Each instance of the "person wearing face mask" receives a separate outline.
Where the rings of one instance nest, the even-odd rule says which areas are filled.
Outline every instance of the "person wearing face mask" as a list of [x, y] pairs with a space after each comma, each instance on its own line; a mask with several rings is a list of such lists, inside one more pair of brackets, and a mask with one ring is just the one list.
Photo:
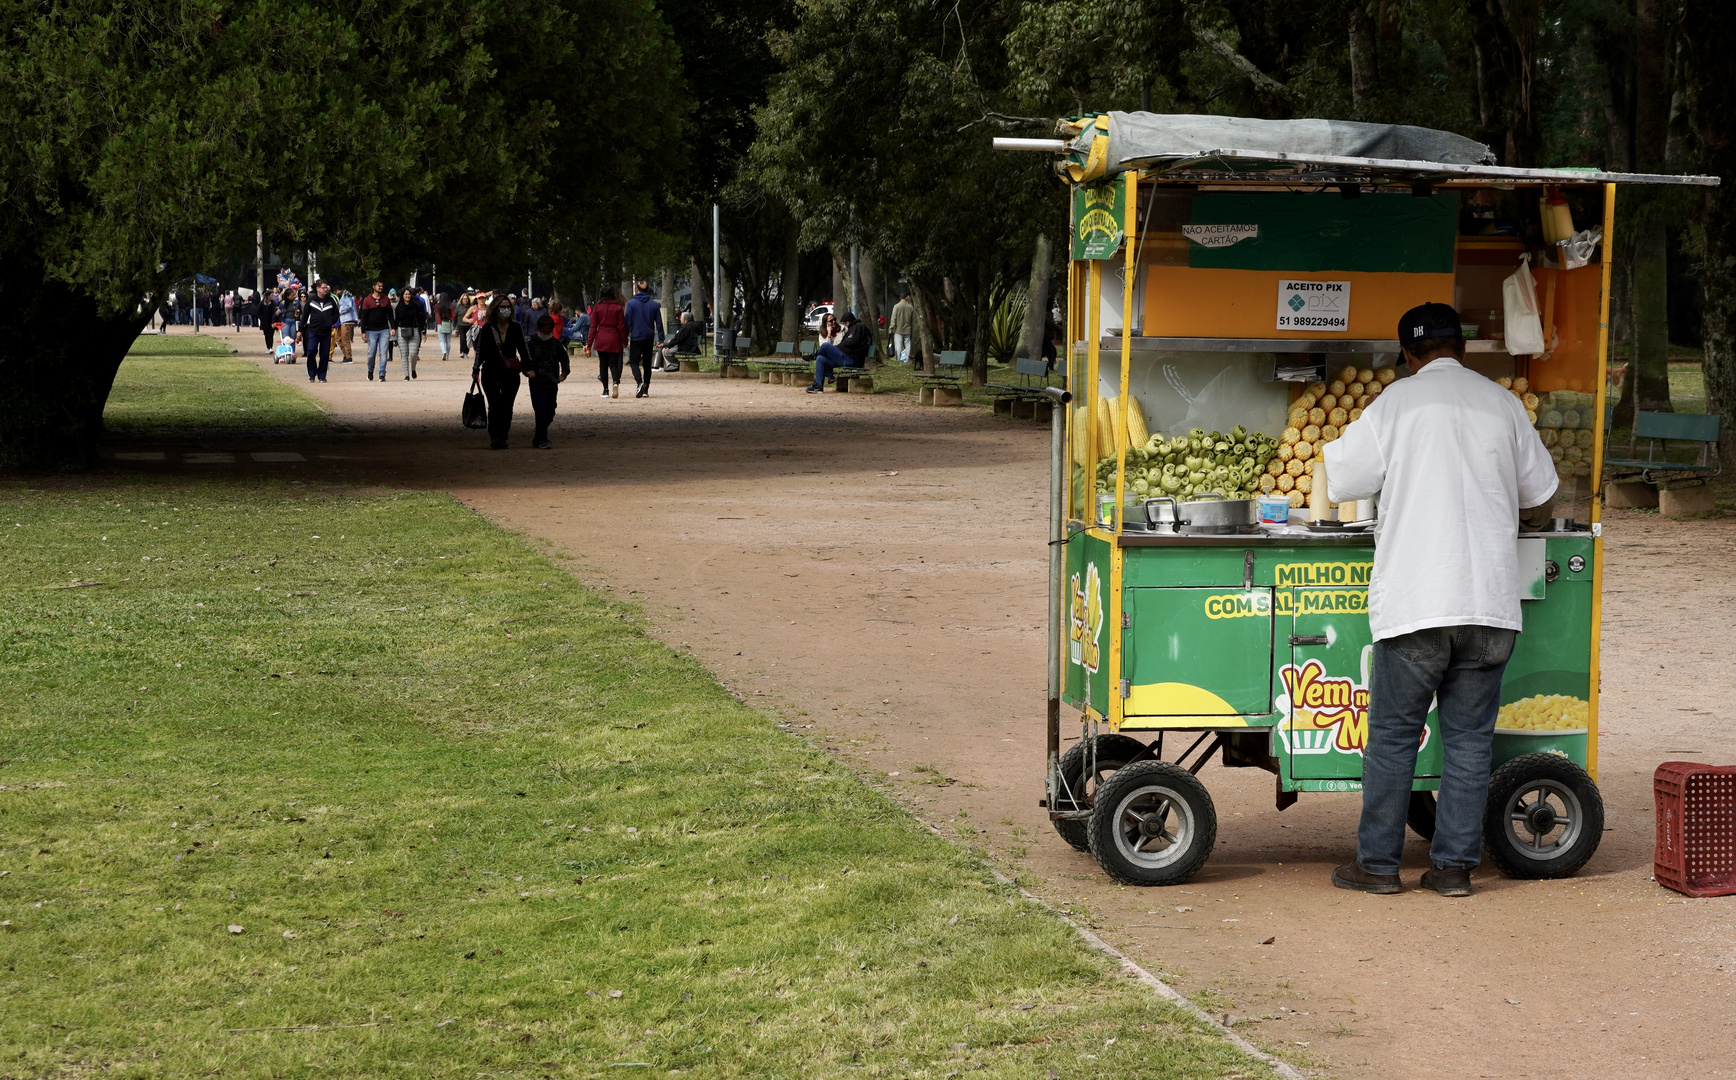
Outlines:
[[514, 304], [509, 297], [502, 295], [494, 300], [489, 319], [479, 330], [474, 350], [473, 379], [478, 379], [488, 404], [488, 427], [491, 449], [503, 450], [508, 448], [507, 440], [512, 418], [513, 405], [520, 387], [520, 372], [531, 365], [524, 333], [516, 321]]
[[555, 414], [558, 385], [570, 375], [570, 363], [565, 346], [555, 335], [555, 317], [545, 314], [538, 317], [534, 334], [527, 344], [529, 359], [526, 376], [535, 418], [534, 448], [549, 449], [548, 428]]

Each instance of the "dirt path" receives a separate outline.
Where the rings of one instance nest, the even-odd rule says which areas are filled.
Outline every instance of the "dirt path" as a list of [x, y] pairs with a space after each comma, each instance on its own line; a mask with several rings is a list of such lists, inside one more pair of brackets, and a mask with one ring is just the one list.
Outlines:
[[[1452, 901], [1413, 891], [1394, 898], [1363, 897], [1329, 887], [1327, 872], [1352, 852], [1356, 798], [1314, 794], [1278, 815], [1267, 774], [1209, 766], [1203, 773], [1221, 816], [1218, 847], [1206, 870], [1186, 886], [1162, 890], [1117, 887], [1054, 835], [1041, 809], [1047, 430], [973, 411], [924, 409], [905, 398], [824, 395], [694, 375], [660, 378], [648, 400], [602, 400], [584, 371], [566, 384], [552, 452], [529, 451], [524, 397], [513, 451], [494, 453], [456, 421], [468, 364], [431, 361], [416, 382], [367, 383], [360, 364], [335, 368], [331, 383], [307, 388], [351, 430], [323, 444], [240, 448], [303, 453], [307, 462], [137, 463], [189, 472], [235, 469], [441, 489], [544, 544], [590, 582], [641, 603], [662, 638], [701, 657], [731, 688], [838, 751], [933, 822], [981, 846], [1053, 902], [1077, 909], [1101, 934], [1264, 1045], [1339, 1078], [1721, 1076], [1736, 1074], [1736, 898], [1686, 900], [1651, 883], [1651, 770], [1664, 759], [1736, 762], [1735, 521], [1677, 523], [1624, 514], [1608, 523], [1601, 777], [1609, 831], [1589, 868], [1570, 881], [1521, 883], [1481, 873], [1477, 899]], [[1413, 881], [1427, 854], [1413, 841], [1404, 875]]]

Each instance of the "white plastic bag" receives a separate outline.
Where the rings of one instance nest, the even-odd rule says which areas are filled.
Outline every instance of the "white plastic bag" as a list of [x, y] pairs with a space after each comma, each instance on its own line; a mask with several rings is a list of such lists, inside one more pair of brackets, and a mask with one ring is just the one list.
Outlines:
[[1535, 355], [1544, 353], [1547, 349], [1542, 328], [1534, 278], [1529, 269], [1529, 252], [1522, 256], [1521, 266], [1503, 282], [1504, 317], [1506, 350], [1513, 355]]

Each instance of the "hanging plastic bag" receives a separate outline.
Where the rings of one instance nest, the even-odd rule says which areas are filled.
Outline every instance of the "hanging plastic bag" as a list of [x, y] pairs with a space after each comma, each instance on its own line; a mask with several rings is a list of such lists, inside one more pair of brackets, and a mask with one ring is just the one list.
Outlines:
[[1534, 279], [1530, 271], [1528, 252], [1522, 256], [1520, 267], [1503, 282], [1504, 315], [1507, 351], [1514, 356], [1543, 354], [1547, 348], [1542, 327]]

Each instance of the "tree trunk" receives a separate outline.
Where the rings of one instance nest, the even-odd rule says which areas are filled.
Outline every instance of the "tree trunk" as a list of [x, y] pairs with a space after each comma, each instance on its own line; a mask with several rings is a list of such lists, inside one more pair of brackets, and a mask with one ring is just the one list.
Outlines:
[[974, 385], [983, 386], [987, 384], [989, 359], [988, 350], [989, 296], [991, 285], [991, 272], [988, 263], [979, 261], [976, 274], [973, 309], [973, 325], [971, 329], [972, 363], [972, 381]]
[[883, 354], [884, 337], [880, 325], [879, 299], [876, 290], [876, 267], [872, 256], [866, 250], [859, 254], [858, 267], [858, 299], [859, 313], [869, 330], [873, 345], [871, 355]]
[[1358, 119], [1363, 119], [1372, 104], [1379, 77], [1377, 64], [1374, 22], [1362, 0], [1353, 0], [1350, 6], [1348, 38], [1353, 110]]
[[719, 250], [719, 273], [720, 299], [716, 315], [718, 326], [732, 329], [735, 325], [735, 277], [730, 266], [730, 245], [726, 242], [721, 242]]
[[[0, 293], [7, 297], [8, 317], [0, 322], [0, 384], [6, 388], [0, 399], [0, 469], [27, 471], [76, 471], [96, 461], [104, 407], [119, 366], [148, 317], [131, 311], [104, 316], [93, 298], [59, 283], [42, 281], [39, 266], [15, 266], [0, 272]], [[78, 327], [78, 333], [68, 333], [66, 327]]]
[[1027, 357], [1033, 360], [1041, 359], [1043, 345], [1048, 335], [1049, 298], [1048, 293], [1051, 270], [1052, 246], [1047, 234], [1039, 231], [1034, 245], [1032, 265], [1028, 288], [1028, 304], [1022, 336], [1022, 341]]
[[[1704, 231], [1705, 251], [1699, 277], [1706, 297], [1702, 322], [1703, 364], [1708, 412], [1721, 416], [1721, 450], [1727, 468], [1736, 468], [1736, 193], [1727, 187], [1705, 189], [1699, 219]], [[1729, 57], [1736, 54], [1736, 5], [1705, 2], [1684, 5], [1680, 34], [1686, 56], [1684, 79], [1689, 121], [1698, 136], [1698, 158], [1693, 171], [1728, 177], [1736, 176], [1736, 133], [1732, 129], [1732, 117], [1736, 117], [1736, 81], [1729, 78]]]
[[666, 265], [660, 268], [660, 303], [667, 332], [672, 332], [674, 326], [679, 320], [675, 303], [675, 272], [672, 266]]
[[847, 256], [833, 248], [830, 252], [832, 263], [832, 278], [830, 299], [834, 306], [835, 316], [841, 316], [847, 303], [847, 287], [848, 269]]
[[710, 306], [710, 283], [697, 260], [692, 260], [690, 264], [691, 298], [692, 318], [701, 325], [702, 335]]
[[1634, 341], [1632, 372], [1634, 377], [1628, 380], [1638, 411], [1671, 411], [1668, 377], [1668, 332], [1667, 247], [1664, 226], [1645, 226], [1636, 246], [1633, 268], [1633, 319]]
[[935, 328], [933, 295], [927, 286], [913, 276], [910, 282], [913, 305], [916, 309], [916, 343], [922, 355], [922, 365], [924, 372], [931, 375], [935, 373], [938, 354], [940, 347]]
[[800, 257], [800, 223], [791, 215], [786, 222], [784, 233], [783, 267], [780, 288], [782, 304], [782, 324], [780, 337], [782, 341], [800, 342], [802, 331], [799, 285]]

